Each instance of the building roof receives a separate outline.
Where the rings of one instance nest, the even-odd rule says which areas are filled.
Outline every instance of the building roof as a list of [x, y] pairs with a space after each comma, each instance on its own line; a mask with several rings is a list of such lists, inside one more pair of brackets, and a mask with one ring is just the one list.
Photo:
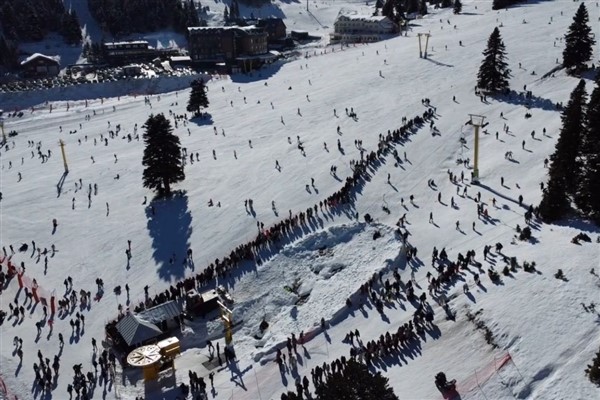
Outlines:
[[263, 33], [261, 29], [257, 28], [255, 25], [241, 26], [235, 25], [229, 26], [222, 26], [200, 27], [188, 27], [188, 33], [199, 32], [218, 32], [226, 30], [230, 30], [247, 33]]
[[256, 24], [256, 25], [260, 27], [267, 26], [275, 27], [278, 25], [283, 25], [285, 28], [286, 26], [284, 22], [281, 18], [270, 17], [270, 18], [263, 19], [259, 19]]
[[58, 64], [60, 63], [60, 57], [58, 56], [49, 56], [39, 53], [35, 53], [29, 56], [21, 62], [21, 65], [24, 65], [36, 59], [41, 58], [55, 63]]
[[131, 313], [129, 313], [117, 323], [116, 328], [119, 333], [127, 344], [129, 346], [147, 341], [148, 340], [159, 336], [163, 333], [157, 326], [140, 318]]
[[181, 307], [176, 301], [172, 300], [173, 301], [166, 302], [151, 308], [145, 310], [138, 313], [137, 316], [144, 320], [154, 324], [157, 324], [163, 321], [177, 317], [181, 315], [182, 311]]
[[131, 45], [134, 44], [143, 44], [147, 45], [149, 44], [148, 41], [142, 40], [139, 40], [135, 41], [129, 41], [111, 42], [107, 42], [103, 44], [108, 47], [113, 46]]
[[175, 62], [187, 62], [191, 61], [191, 57], [189, 56], [171, 56], [170, 59], [170, 61]]
[[382, 22], [388, 20], [389, 20], [389, 18], [385, 16], [359, 15], [361, 14], [351, 14], [345, 15], [339, 15], [338, 19], [345, 19], [357, 21], [374, 22]]

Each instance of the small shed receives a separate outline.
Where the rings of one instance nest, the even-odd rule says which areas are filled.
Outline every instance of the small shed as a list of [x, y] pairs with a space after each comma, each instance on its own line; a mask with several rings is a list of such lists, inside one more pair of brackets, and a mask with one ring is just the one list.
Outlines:
[[60, 71], [60, 57], [56, 56], [49, 56], [39, 53], [34, 53], [21, 62], [21, 67], [25, 76], [30, 77], [45, 77], [58, 75]]
[[169, 62], [170, 62], [172, 68], [180, 68], [187, 67], [191, 66], [192, 62], [191, 57], [189, 56], [173, 56], [169, 58]]
[[200, 294], [195, 290], [190, 290], [186, 295], [186, 310], [191, 313], [198, 315], [205, 315], [210, 312], [219, 308], [218, 302], [220, 297], [215, 289]]
[[116, 329], [129, 349], [130, 348], [148, 343], [163, 335], [163, 332], [155, 325], [131, 313], [127, 313], [116, 325]]
[[165, 360], [171, 360], [181, 353], [181, 346], [179, 341], [177, 337], [170, 337], [157, 343], [158, 348], [159, 347], [161, 355], [163, 356]]
[[165, 332], [179, 325], [179, 321], [182, 313], [182, 308], [176, 301], [172, 300], [167, 302], [166, 302], [139, 312], [137, 316], [144, 320], [149, 322], [159, 327]]

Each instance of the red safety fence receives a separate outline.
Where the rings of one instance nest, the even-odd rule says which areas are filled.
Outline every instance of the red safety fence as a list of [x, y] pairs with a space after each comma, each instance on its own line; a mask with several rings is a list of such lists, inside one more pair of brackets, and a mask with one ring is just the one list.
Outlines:
[[0, 376], [0, 393], [1, 393], [3, 397], [1, 398], [4, 400], [18, 400], [18, 397], [10, 392], [3, 379], [1, 375]]
[[50, 292], [41, 287], [38, 282], [21, 272], [11, 261], [9, 257], [0, 258], [0, 264], [7, 269], [7, 273], [9, 277], [14, 277], [16, 276], [18, 284], [20, 288], [26, 288], [32, 293], [34, 302], [40, 302], [45, 306], [50, 306], [51, 314], [54, 314], [56, 310], [56, 306], [55, 304], [56, 300], [55, 291]]
[[467, 393], [482, 385], [490, 379], [495, 373], [501, 369], [512, 360], [510, 353], [506, 352], [506, 353], [494, 356], [492, 360], [486, 365], [483, 368], [475, 370], [473, 374], [464, 379], [461, 379], [457, 385], [457, 391], [460, 393]]

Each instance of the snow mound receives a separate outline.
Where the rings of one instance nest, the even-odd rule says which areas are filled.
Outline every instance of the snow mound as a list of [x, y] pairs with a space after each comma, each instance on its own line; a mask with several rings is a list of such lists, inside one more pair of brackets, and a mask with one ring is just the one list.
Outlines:
[[[331, 227], [286, 246], [273, 258], [259, 267], [256, 273], [247, 275], [236, 284], [233, 294], [235, 299], [234, 320], [243, 322], [244, 326], [236, 336], [236, 341], [245, 341], [255, 337], [258, 341], [254, 346], [270, 348], [284, 341], [290, 332], [310, 331], [319, 325], [322, 317], [328, 320], [339, 318], [344, 312], [346, 299], [356, 293], [362, 284], [379, 271], [400, 266], [402, 244], [396, 236], [392, 227], [378, 224], [371, 225], [356, 222]], [[258, 328], [263, 319], [269, 323], [269, 327], [263, 335]], [[377, 231], [383, 235], [374, 241], [373, 234]]]

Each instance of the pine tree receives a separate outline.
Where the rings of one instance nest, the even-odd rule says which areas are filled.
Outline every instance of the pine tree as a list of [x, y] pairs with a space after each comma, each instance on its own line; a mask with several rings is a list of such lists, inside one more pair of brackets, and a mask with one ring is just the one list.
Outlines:
[[400, 1], [402, 8], [402, 17], [405, 17], [406, 14], [419, 13], [420, 7], [420, 0], [403, 0], [401, 1]]
[[506, 0], [493, 0], [492, 7], [493, 10], [498, 10], [507, 7], [509, 4], [510, 3]]
[[197, 79], [191, 82], [191, 86], [192, 90], [191, 91], [190, 96], [187, 107], [187, 111], [192, 112], [198, 117], [201, 113], [201, 109], [209, 107], [209, 102], [206, 91], [206, 87], [202, 79]]
[[143, 183], [144, 187], [152, 189], [157, 189], [160, 195], [170, 196], [171, 192], [171, 184], [184, 180], [185, 176], [182, 161], [180, 139], [173, 132], [170, 121], [162, 114], [150, 116], [144, 125], [145, 131], [143, 136], [145, 144], [142, 165], [146, 167], [143, 172]]
[[596, 353], [596, 357], [592, 360], [592, 365], [588, 365], [585, 371], [585, 372], [588, 376], [589, 380], [593, 383], [599, 386], [600, 386], [600, 351]]
[[528, 0], [493, 0], [492, 9], [495, 10], [506, 8], [514, 4], [521, 2], [525, 2]]
[[61, 29], [61, 33], [65, 40], [66, 44], [75, 44], [81, 42], [82, 36], [80, 24], [76, 12], [73, 10], [69, 12], [64, 14]]
[[427, 15], [428, 13], [427, 3], [426, 0], [421, 0], [419, 7], [419, 13], [422, 15]]
[[18, 63], [18, 52], [16, 47], [2, 35], [0, 35], [0, 64], [8, 68], [14, 68]]
[[462, 11], [462, 4], [460, 0], [455, 0], [454, 2], [454, 6], [453, 10], [454, 14], [460, 14]]
[[589, 18], [587, 10], [584, 3], [581, 4], [576, 13], [565, 37], [565, 48], [563, 52], [563, 66], [571, 73], [578, 73], [584, 70], [586, 66], [586, 62], [592, 58], [593, 48], [595, 41], [592, 36], [591, 29], [588, 25]]
[[595, 222], [600, 225], [600, 73], [597, 74], [596, 81], [596, 85], [590, 97], [586, 113], [586, 127], [582, 131], [581, 143], [579, 155], [579, 164], [580, 170], [577, 190], [575, 194], [575, 202], [584, 215], [589, 217]]
[[480, 67], [477, 78], [478, 78], [477, 86], [481, 89], [492, 92], [503, 91], [509, 88], [510, 69], [507, 68], [505, 48], [504, 44], [500, 35], [499, 29], [496, 27], [489, 38], [486, 50], [483, 52], [484, 58]]
[[395, 18], [396, 19], [392, 20], [398, 24], [400, 24], [403, 19], [405, 18], [405, 14], [404, 7], [402, 3], [402, 0], [394, 0], [394, 6]]
[[398, 400], [398, 397], [394, 394], [393, 389], [389, 387], [389, 379], [383, 376], [378, 372], [374, 374], [370, 372], [366, 365], [357, 362], [353, 360], [349, 360], [342, 372], [337, 371], [328, 378], [326, 382], [318, 385], [315, 389], [316, 400], [338, 400], [342, 399], [355, 400]]
[[232, 0], [232, 3], [231, 3], [229, 15], [231, 20], [235, 20], [240, 18], [239, 7], [238, 1], [236, 0]]
[[181, 32], [187, 32], [187, 27], [192, 26], [200, 26], [202, 25], [199, 17], [198, 12], [193, 0], [191, 0], [187, 3], [186, 12], [186, 22], [183, 27], [179, 27]]
[[550, 163], [548, 184], [539, 207], [539, 214], [545, 222], [553, 222], [563, 217], [568, 213], [570, 206], [569, 196], [574, 193], [579, 171], [578, 164], [576, 158], [578, 154], [581, 132], [584, 128], [586, 95], [585, 88], [585, 81], [581, 80], [571, 94], [562, 116], [562, 128]]
[[551, 167], [550, 176], [538, 208], [539, 214], [542, 220], [549, 223], [556, 221], [564, 217], [569, 211], [570, 207], [568, 198], [563, 185], [565, 181], [553, 176], [557, 173]]
[[447, 8], [452, 6], [452, 0], [442, 0], [441, 3], [441, 8]]
[[394, 0], [386, 0], [384, 4], [381, 12], [382, 16], [388, 17], [392, 22], [395, 18], [394, 9]]
[[229, 10], [227, 6], [225, 6], [224, 11], [224, 21], [227, 22], [228, 22], [230, 18], [229, 14]]

